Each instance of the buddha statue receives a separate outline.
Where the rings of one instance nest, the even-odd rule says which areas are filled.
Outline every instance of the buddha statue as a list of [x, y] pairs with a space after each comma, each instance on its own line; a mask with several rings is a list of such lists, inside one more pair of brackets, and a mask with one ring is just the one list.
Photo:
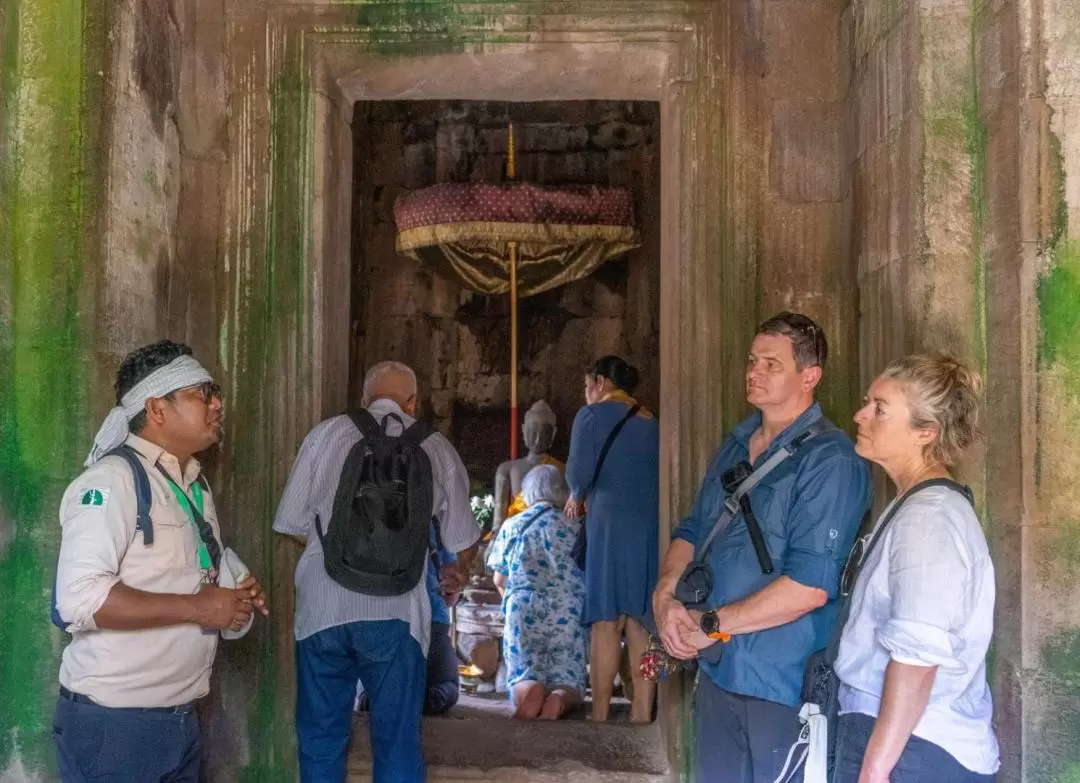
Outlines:
[[525, 510], [524, 502], [521, 496], [521, 487], [524, 476], [534, 467], [544, 464], [554, 465], [561, 471], [565, 471], [565, 465], [548, 454], [556, 433], [556, 420], [554, 412], [545, 401], [539, 400], [525, 414], [522, 426], [524, 444], [528, 452], [524, 458], [507, 461], [498, 466], [495, 476], [493, 534], [497, 532], [505, 519]]

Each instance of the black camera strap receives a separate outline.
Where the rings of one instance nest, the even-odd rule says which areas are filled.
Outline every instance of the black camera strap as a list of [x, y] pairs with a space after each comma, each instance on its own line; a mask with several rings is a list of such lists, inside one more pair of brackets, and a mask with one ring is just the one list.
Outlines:
[[770, 473], [786, 460], [797, 452], [807, 441], [816, 436], [832, 430], [835, 426], [822, 417], [812, 423], [801, 433], [788, 444], [780, 448], [746, 478], [725, 500], [724, 509], [696, 554], [694, 560], [700, 563], [705, 561], [713, 543], [739, 513], [741, 500]]

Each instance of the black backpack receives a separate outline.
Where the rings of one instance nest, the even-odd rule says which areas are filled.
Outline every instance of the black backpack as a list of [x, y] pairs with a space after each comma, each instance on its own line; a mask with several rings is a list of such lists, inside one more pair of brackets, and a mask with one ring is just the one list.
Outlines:
[[420, 582], [428, 549], [429, 526], [433, 515], [433, 474], [430, 459], [420, 445], [434, 432], [427, 424], [417, 421], [395, 438], [386, 433], [387, 423], [393, 419], [403, 426], [401, 418], [393, 413], [387, 414], [380, 425], [367, 409], [348, 413], [363, 437], [346, 456], [335, 497], [329, 528], [325, 533], [318, 515], [315, 519], [316, 529], [323, 547], [325, 568], [330, 577], [349, 590], [375, 596], [403, 595]]

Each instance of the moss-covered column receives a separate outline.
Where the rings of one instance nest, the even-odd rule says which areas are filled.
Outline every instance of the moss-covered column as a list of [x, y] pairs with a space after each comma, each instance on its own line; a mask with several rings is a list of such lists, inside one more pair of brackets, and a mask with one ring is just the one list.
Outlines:
[[56, 510], [60, 492], [77, 470], [88, 442], [87, 401], [93, 351], [89, 325], [93, 310], [94, 276], [83, 273], [96, 257], [96, 220], [91, 205], [99, 203], [101, 108], [105, 0], [7, 0], [0, 11], [0, 514], [0, 779], [16, 781], [48, 779], [53, 765], [49, 725], [62, 637], [49, 623], [49, 599], [59, 533]]
[[1063, 783], [1080, 779], [1080, 519], [1080, 70], [1080, 6], [1070, 0], [1047, 0], [1037, 18], [1036, 55], [1041, 72], [1050, 130], [1040, 150], [1047, 169], [1046, 200], [1031, 198], [1045, 213], [1046, 231], [1037, 257], [1037, 382], [1034, 386], [1036, 433], [1034, 453], [1034, 504], [1026, 527], [1025, 612], [1022, 679], [1023, 685], [1024, 777], [1030, 781]]

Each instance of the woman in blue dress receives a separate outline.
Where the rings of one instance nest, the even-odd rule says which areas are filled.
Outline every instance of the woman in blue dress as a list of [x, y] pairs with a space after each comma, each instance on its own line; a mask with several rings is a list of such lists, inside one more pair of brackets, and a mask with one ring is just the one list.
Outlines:
[[567, 518], [585, 518], [587, 533], [585, 623], [590, 626], [590, 677], [592, 692], [592, 720], [607, 721], [614, 682], [621, 656], [621, 641], [626, 636], [633, 682], [631, 720], [642, 724], [651, 721], [655, 684], [642, 678], [637, 664], [648, 645], [648, 634], [642, 624], [657, 577], [658, 564], [659, 482], [659, 427], [656, 418], [643, 407], [628, 421], [612, 443], [594, 487], [590, 487], [604, 441], [637, 402], [630, 396], [638, 382], [638, 371], [617, 356], [603, 356], [585, 376], [586, 407], [580, 410], [574, 421], [566, 477], [572, 494], [565, 508]]
[[585, 584], [571, 554], [578, 525], [565, 519], [561, 509], [567, 498], [567, 489], [558, 468], [543, 464], [530, 470], [523, 479], [522, 493], [527, 509], [504, 522], [487, 554], [487, 566], [493, 570], [495, 584], [503, 596], [504, 629], [503, 653], [507, 668], [507, 680], [516, 709], [516, 719], [556, 719], [582, 702], [587, 680], [585, 629], [582, 620]]

